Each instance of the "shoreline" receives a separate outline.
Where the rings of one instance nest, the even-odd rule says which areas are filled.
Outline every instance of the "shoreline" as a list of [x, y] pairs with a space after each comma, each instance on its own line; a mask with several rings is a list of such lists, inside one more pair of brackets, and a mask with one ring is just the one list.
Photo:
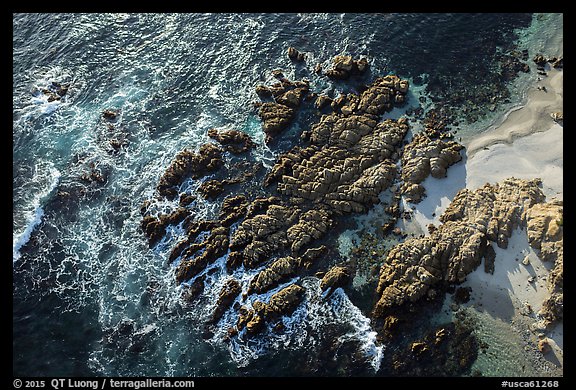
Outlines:
[[[563, 112], [563, 70], [547, 69], [548, 75], [528, 88], [526, 104], [507, 113], [499, 125], [490, 127], [486, 132], [471, 140], [467, 146], [466, 173], [466, 188], [473, 189], [483, 186], [486, 182], [495, 183], [512, 176], [519, 178], [541, 178], [543, 191], [548, 202], [554, 199], [563, 200], [563, 126], [553, 120], [550, 114], [554, 112]], [[509, 248], [505, 250], [496, 247], [496, 267], [493, 275], [485, 273], [482, 265], [469, 275], [463, 286], [472, 287], [471, 300], [466, 306], [480, 314], [485, 314], [488, 322], [500, 321], [511, 326], [521, 343], [527, 359], [544, 374], [563, 375], [563, 320], [547, 332], [531, 329], [544, 300], [549, 296], [545, 281], [554, 264], [542, 262], [528, 243], [525, 230], [517, 229], [512, 234]], [[538, 349], [538, 340], [547, 337], [552, 350], [542, 354]]]
[[468, 158], [472, 158], [479, 152], [494, 145], [503, 143], [510, 145], [517, 139], [548, 130], [556, 123], [549, 114], [563, 111], [563, 70], [551, 68], [548, 63], [546, 71], [548, 75], [539, 80], [533, 85], [529, 87], [525, 104], [514, 108], [507, 112], [500, 123], [491, 126], [483, 133], [469, 141], [466, 146]]
[[[486, 183], [497, 183], [509, 177], [525, 179], [541, 178], [542, 190], [548, 203], [554, 199], [563, 200], [563, 126], [552, 119], [551, 112], [563, 112], [563, 70], [547, 69], [548, 75], [528, 87], [523, 105], [510, 110], [484, 132], [464, 144], [466, 148], [462, 161], [449, 168], [447, 177], [442, 179], [428, 178], [422, 183], [426, 189], [427, 196], [412, 209], [415, 217], [413, 221], [398, 223], [407, 232], [429, 235], [427, 225], [431, 223], [438, 226], [440, 216], [460, 189], [466, 188], [472, 190], [481, 187]], [[496, 257], [494, 274], [486, 273], [482, 264], [468, 276], [462, 287], [471, 287], [470, 302], [460, 306], [482, 322], [481, 338], [485, 338], [493, 351], [509, 343], [519, 346], [514, 354], [500, 358], [498, 371], [514, 372], [514, 359], [520, 359], [527, 365], [533, 365], [534, 371], [543, 376], [563, 376], [563, 321], [558, 322], [553, 328], [546, 331], [533, 329], [538, 319], [537, 314], [545, 300], [549, 295], [546, 280], [554, 264], [543, 262], [529, 245], [525, 229], [518, 228], [513, 231], [507, 250], [494, 246]], [[538, 343], [541, 337], [547, 337], [551, 350], [546, 353], [539, 352]], [[452, 296], [446, 295], [446, 302], [450, 302]], [[482, 367], [485, 363], [480, 359], [477, 364]]]

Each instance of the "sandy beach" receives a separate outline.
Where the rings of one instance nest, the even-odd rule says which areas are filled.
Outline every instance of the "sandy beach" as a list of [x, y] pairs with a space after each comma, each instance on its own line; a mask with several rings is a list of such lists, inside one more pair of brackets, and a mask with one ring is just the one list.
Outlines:
[[[543, 191], [549, 201], [553, 199], [563, 199], [563, 127], [552, 119], [551, 114], [555, 112], [563, 112], [563, 71], [547, 68], [548, 76], [541, 79], [528, 91], [526, 105], [508, 114], [500, 124], [470, 142], [467, 146], [466, 177], [466, 187], [470, 189], [478, 188], [487, 182], [494, 183], [511, 176], [519, 178], [541, 178]], [[485, 312], [495, 319], [514, 324], [523, 331], [537, 320], [537, 314], [548, 295], [545, 280], [553, 264], [542, 262], [529, 245], [525, 231], [518, 229], [513, 233], [508, 249], [504, 250], [493, 245], [497, 255], [494, 275], [486, 274], [481, 266], [468, 277], [464, 285], [472, 288], [472, 298], [469, 305], [479, 311]], [[555, 328], [545, 334], [551, 341], [552, 351], [542, 356], [555, 367], [563, 368], [563, 324], [559, 323]], [[534, 351], [542, 334], [533, 330], [525, 339], [527, 351]]]
[[[563, 112], [563, 71], [547, 67], [548, 76], [542, 77], [527, 90], [525, 104], [504, 116], [500, 122], [466, 144], [466, 153], [462, 161], [450, 167], [447, 178], [439, 179], [429, 177], [423, 182], [427, 195], [415, 208], [404, 202], [404, 208], [410, 207], [413, 211], [413, 221], [399, 224], [407, 233], [428, 235], [427, 226], [431, 223], [438, 226], [440, 217], [460, 188], [476, 189], [487, 183], [496, 183], [508, 177], [541, 179], [546, 200], [563, 199], [563, 126], [552, 119], [551, 112]], [[472, 288], [471, 301], [463, 306], [480, 318], [488, 329], [507, 329], [511, 344], [520, 346], [518, 350], [524, 360], [535, 367], [544, 375], [563, 375], [563, 322], [545, 333], [532, 327], [538, 320], [537, 314], [549, 293], [546, 286], [546, 278], [553, 264], [541, 261], [529, 244], [525, 230], [517, 229], [512, 235], [507, 249], [502, 249], [493, 244], [496, 254], [495, 271], [493, 275], [486, 273], [482, 265], [469, 275], [463, 286]], [[549, 338], [552, 350], [544, 355], [537, 349], [539, 338], [544, 336]], [[504, 338], [501, 334], [495, 343], [502, 343]], [[519, 357], [507, 358], [512, 362]], [[452, 302], [449, 296], [447, 302]]]
[[552, 119], [551, 114], [555, 112], [563, 112], [563, 70], [547, 69], [549, 75], [543, 78], [530, 88], [527, 94], [527, 101], [525, 105], [507, 115], [502, 123], [473, 140], [467, 146], [466, 187], [470, 189], [478, 188], [487, 182], [497, 182], [507, 177], [528, 178], [540, 177], [543, 182], [543, 190], [548, 200], [553, 198], [562, 199], [563, 189], [563, 127]]
[[[552, 119], [551, 114], [555, 112], [563, 112], [563, 71], [547, 67], [548, 76], [544, 77], [529, 89], [525, 105], [507, 115], [499, 125], [471, 141], [467, 147], [466, 176], [466, 187], [470, 189], [478, 188], [487, 182], [494, 183], [511, 176], [519, 178], [541, 178], [543, 191], [548, 201], [555, 199], [563, 200], [563, 127]], [[517, 229], [511, 237], [509, 247], [505, 250], [493, 245], [497, 255], [494, 275], [486, 274], [481, 266], [469, 276], [464, 285], [472, 288], [472, 298], [469, 304], [477, 310], [486, 312], [492, 317], [507, 323], [514, 323], [524, 331], [537, 320], [537, 314], [548, 295], [545, 280], [553, 264], [542, 262], [529, 245], [525, 231]], [[551, 341], [552, 351], [542, 355], [544, 359], [562, 370], [563, 366], [563, 324], [559, 323], [555, 328], [545, 334]], [[534, 351], [542, 334], [532, 330], [525, 339], [527, 351]]]

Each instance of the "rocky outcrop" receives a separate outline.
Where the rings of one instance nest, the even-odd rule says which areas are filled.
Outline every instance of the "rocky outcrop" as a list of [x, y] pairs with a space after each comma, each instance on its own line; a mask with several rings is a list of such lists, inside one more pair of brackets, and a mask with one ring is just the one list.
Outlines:
[[329, 78], [337, 80], [343, 80], [348, 79], [351, 75], [363, 74], [367, 70], [369, 65], [367, 59], [363, 58], [356, 60], [353, 59], [352, 56], [346, 55], [338, 55], [333, 58], [332, 63], [332, 68], [328, 70], [323, 73]]
[[350, 270], [346, 267], [340, 266], [334, 266], [325, 274], [321, 281], [321, 285], [320, 286], [322, 291], [326, 291], [329, 290], [328, 295], [331, 295], [337, 288], [347, 286], [351, 281], [351, 274]]
[[309, 90], [309, 86], [308, 82], [298, 81], [293, 82], [285, 78], [281, 72], [277, 72], [275, 76], [281, 81], [269, 87], [263, 86], [257, 86], [256, 91], [257, 95], [262, 99], [271, 99], [274, 101], [267, 101], [263, 103], [257, 103], [259, 117], [262, 121], [262, 126], [266, 136], [266, 143], [270, 142], [274, 137], [286, 129], [291, 123], [294, 118], [299, 107]]
[[260, 214], [244, 220], [232, 236], [230, 242], [230, 249], [241, 253], [242, 262], [246, 268], [255, 268], [265, 261], [269, 259], [274, 252], [288, 244], [286, 230], [295, 222], [298, 217], [298, 209], [274, 204], [269, 206], [264, 214]]
[[240, 294], [242, 290], [241, 284], [235, 279], [228, 279], [219, 294], [218, 299], [216, 303], [216, 307], [213, 313], [211, 320], [212, 323], [215, 323], [219, 321], [226, 311]]
[[[175, 225], [183, 221], [190, 213], [187, 209], [180, 207], [169, 214], [160, 214], [159, 216], [145, 215], [141, 222], [141, 227], [148, 239], [149, 245], [151, 248], [164, 237], [166, 228], [169, 225]], [[144, 215], [147, 209], [146, 204], [141, 211]]]
[[287, 48], [287, 54], [288, 56], [291, 60], [300, 62], [304, 61], [306, 57], [305, 54], [300, 52], [295, 48], [291, 46]]
[[551, 262], [555, 265], [548, 275], [547, 280], [547, 285], [550, 295], [544, 302], [541, 310], [538, 314], [544, 319], [544, 327], [549, 327], [563, 318], [563, 202], [558, 200], [547, 203], [536, 204], [526, 212], [527, 232], [529, 243], [543, 261]]
[[287, 128], [292, 121], [295, 115], [295, 111], [294, 109], [283, 104], [272, 102], [266, 102], [260, 106], [258, 113], [263, 123], [263, 129], [267, 137], [267, 143], [275, 136]]
[[243, 153], [248, 151], [255, 147], [255, 144], [250, 137], [246, 133], [239, 131], [235, 130], [231, 130], [219, 131], [216, 129], [210, 129], [207, 134], [211, 138], [215, 140], [223, 146], [225, 150], [235, 154]]
[[177, 188], [185, 179], [190, 178], [197, 179], [207, 174], [215, 171], [222, 166], [223, 162], [222, 157], [223, 150], [215, 144], [211, 143], [206, 143], [202, 145], [197, 153], [186, 149], [178, 153], [161, 178], [157, 187], [157, 190], [160, 195], [170, 199], [175, 198], [178, 193]]
[[[302, 301], [304, 297], [305, 289], [297, 284], [292, 284], [272, 295], [272, 296], [268, 304], [258, 305], [260, 307], [255, 311], [267, 320], [270, 320], [278, 318], [284, 315], [290, 316]], [[255, 305], [260, 301], [256, 301]]]
[[[301, 146], [296, 146], [281, 155], [263, 180], [264, 187], [275, 185], [278, 197], [254, 197], [250, 191], [243, 195], [229, 196], [224, 199], [219, 213], [213, 220], [197, 220], [189, 211], [195, 207], [195, 196], [180, 194], [180, 206], [188, 212], [181, 225], [185, 230], [185, 237], [175, 244], [169, 256], [169, 262], [177, 262], [175, 269], [176, 282], [190, 284], [186, 297], [191, 301], [200, 294], [208, 281], [206, 269], [218, 259], [226, 256], [226, 270], [231, 273], [240, 266], [250, 269], [263, 268], [243, 287], [238, 279], [229, 279], [218, 296], [210, 323], [219, 321], [246, 286], [241, 301], [250, 303], [249, 295], [265, 293], [296, 277], [317, 264], [316, 260], [328, 250], [317, 243], [336, 227], [339, 215], [362, 212], [380, 201], [379, 196], [396, 178], [401, 145], [409, 127], [406, 119], [382, 120], [379, 116], [405, 101], [409, 84], [393, 74], [376, 79], [359, 94], [348, 93], [328, 102], [333, 110], [311, 126]], [[229, 185], [241, 182], [246, 176], [231, 177], [232, 167], [229, 163], [224, 164], [225, 152], [244, 153], [254, 146], [247, 134], [233, 130], [223, 131], [212, 129], [207, 133], [216, 143], [203, 144], [197, 152], [186, 150], [179, 153], [161, 178], [157, 187], [159, 196], [174, 199], [185, 179], [202, 179], [209, 174], [214, 174], [198, 186], [198, 195], [218, 201]], [[283, 131], [290, 123], [309, 92], [308, 82], [288, 80], [280, 71], [274, 71], [272, 75], [279, 81], [269, 86], [258, 86], [255, 91], [263, 102], [256, 105], [268, 141]], [[290, 315], [303, 298], [304, 289], [295, 283], [274, 294], [267, 304], [257, 300], [238, 309], [237, 331], [244, 329], [250, 334], [260, 332], [269, 321], [276, 321], [283, 315]], [[344, 267], [335, 267], [323, 275], [322, 288], [330, 293], [352, 281], [352, 271]], [[165, 234], [168, 222], [157, 216], [144, 215], [143, 227], [155, 241]], [[350, 61], [341, 57], [335, 64], [335, 70], [354, 73], [366, 71], [367, 60]]]
[[563, 68], [563, 57], [551, 57], [549, 58], [541, 54], [536, 54], [533, 59], [534, 62], [538, 67], [543, 69], [543, 67], [547, 64], [545, 63], [550, 63], [552, 67], [557, 68]]
[[446, 176], [447, 168], [462, 159], [460, 152], [463, 148], [462, 144], [452, 141], [446, 141], [439, 139], [433, 139], [424, 133], [419, 133], [414, 136], [412, 142], [405, 146], [402, 158], [402, 180], [404, 181], [401, 190], [407, 201], [414, 203], [420, 202], [425, 194], [425, 191], [421, 184], [430, 174], [435, 178], [442, 178]]
[[224, 182], [216, 180], [208, 180], [199, 185], [198, 191], [204, 198], [209, 199], [215, 199], [219, 195], [224, 192]]
[[277, 286], [282, 282], [295, 275], [296, 271], [300, 266], [300, 259], [290, 256], [286, 256], [278, 259], [274, 261], [266, 268], [254, 277], [251, 281], [248, 289], [248, 293], [255, 293], [260, 294], [269, 290]]
[[[355, 116], [344, 118], [331, 115], [323, 117], [319, 125], [313, 127], [311, 139], [313, 143], [324, 144], [321, 148], [311, 148], [304, 151], [309, 157], [291, 159], [287, 165], [285, 160], [281, 160], [281, 179], [277, 186], [278, 191], [282, 194], [290, 196], [292, 202], [299, 203], [310, 201], [326, 206], [330, 210], [338, 214], [353, 212], [363, 212], [373, 204], [377, 203], [380, 192], [389, 187], [395, 178], [396, 170], [392, 157], [395, 149], [404, 136], [408, 128], [406, 122], [389, 120], [379, 123], [363, 116]], [[273, 167], [272, 174], [276, 173]]]
[[532, 206], [543, 202], [545, 198], [539, 187], [541, 183], [537, 180], [523, 180], [511, 178], [494, 185], [488, 184], [474, 191], [466, 189], [459, 191], [440, 219], [442, 223], [429, 237], [412, 238], [391, 249], [381, 269], [377, 291], [379, 299], [374, 309], [375, 317], [384, 317], [389, 308], [420, 300], [434, 284], [441, 283], [446, 285], [462, 283], [466, 276], [476, 268], [487, 255], [487, 247], [492, 241], [502, 248], [506, 248], [513, 229], [525, 222], [526, 214]]
[[[183, 253], [181, 262], [177, 266], [175, 274], [176, 282], [180, 284], [191, 279], [200, 273], [210, 264], [219, 258], [226, 254], [229, 242], [229, 229], [222, 226], [217, 226], [210, 230], [210, 235], [201, 243], [189, 245], [187, 249]], [[195, 254], [202, 249], [200, 256]]]
[[257, 300], [252, 304], [253, 310], [244, 306], [240, 308], [238, 321], [236, 327], [240, 331], [246, 328], [248, 334], [254, 334], [263, 330], [267, 322], [275, 321], [282, 316], [290, 316], [300, 304], [304, 298], [305, 289], [297, 284], [292, 284], [272, 295], [268, 304], [262, 302]]
[[562, 125], [563, 123], [563, 112], [552, 112], [550, 115], [553, 120], [558, 123]]

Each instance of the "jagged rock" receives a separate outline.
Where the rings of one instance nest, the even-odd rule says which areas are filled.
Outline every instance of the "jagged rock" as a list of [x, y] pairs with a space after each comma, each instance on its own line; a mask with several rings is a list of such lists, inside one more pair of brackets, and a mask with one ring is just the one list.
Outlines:
[[247, 332], [253, 334], [260, 332], [264, 329], [265, 323], [273, 321], [283, 316], [290, 316], [302, 301], [304, 297], [305, 289], [297, 284], [292, 284], [272, 295], [268, 304], [258, 301], [253, 302], [253, 311], [246, 308], [241, 309], [241, 314], [238, 321], [238, 328], [242, 329], [243, 325], [246, 324]]
[[264, 311], [265, 318], [269, 321], [284, 315], [290, 316], [302, 301], [304, 297], [305, 289], [297, 284], [292, 284], [287, 287], [272, 295], [272, 296]]
[[219, 219], [223, 226], [229, 226], [236, 221], [242, 217], [246, 215], [248, 208], [248, 202], [247, 198], [243, 195], [237, 195], [235, 196], [229, 196], [225, 198], [222, 204], [219, 214]]
[[415, 135], [411, 143], [405, 146], [402, 158], [402, 179], [404, 183], [401, 189], [407, 200], [414, 203], [418, 203], [424, 193], [424, 189], [420, 185], [430, 174], [435, 178], [442, 178], [446, 176], [446, 171], [448, 167], [462, 159], [460, 152], [463, 146], [453, 141], [446, 141], [438, 139], [433, 139], [423, 132]]
[[248, 333], [255, 334], [259, 332], [263, 329], [265, 324], [264, 320], [261, 316], [257, 315], [254, 315], [246, 325]]
[[282, 81], [269, 87], [261, 86], [257, 87], [257, 94], [262, 98], [273, 97], [274, 102], [268, 102], [262, 103], [259, 107], [258, 114], [262, 122], [263, 129], [266, 134], [266, 143], [270, 142], [273, 138], [287, 128], [292, 121], [303, 99], [308, 93], [309, 89], [309, 85], [307, 81], [297, 81], [293, 82], [285, 78], [281, 72], [276, 72], [274, 75]]
[[563, 201], [554, 201], [549, 203], [535, 205], [528, 210], [526, 214], [528, 240], [531, 246], [538, 251], [540, 258], [544, 261], [548, 261], [555, 262], [563, 253], [563, 229], [562, 225], [563, 217]]
[[286, 236], [286, 229], [293, 224], [299, 213], [299, 209], [286, 207], [278, 205], [271, 205], [267, 209], [265, 214], [261, 214], [244, 220], [231, 238], [230, 247], [233, 250], [241, 249], [243, 263], [247, 268], [254, 268], [260, 264], [265, 260], [276, 250], [288, 244]]
[[218, 142], [228, 151], [236, 154], [243, 153], [253, 148], [254, 148], [255, 144], [250, 137], [250, 136], [243, 132], [235, 130], [231, 130], [219, 131], [216, 129], [209, 129], [208, 132], [208, 136]]
[[258, 113], [263, 123], [263, 129], [267, 136], [267, 140], [271, 140], [273, 136], [275, 136], [289, 126], [295, 114], [295, 110], [282, 104], [277, 103], [267, 102], [261, 106]]
[[562, 68], [563, 68], [563, 57], [557, 58], [558, 57], [553, 57], [547, 60], [552, 65], [552, 67], [557, 69]]
[[389, 120], [378, 123], [367, 117], [362, 116], [340, 117], [332, 114], [323, 116], [319, 124], [312, 128], [311, 142], [323, 145], [320, 149], [304, 149], [307, 155], [291, 161], [289, 168], [281, 170], [283, 174], [277, 188], [280, 193], [290, 196], [295, 203], [300, 198], [324, 204], [337, 213], [362, 212], [370, 205], [379, 202], [378, 195], [393, 182], [396, 172], [395, 166], [389, 159], [408, 129], [406, 122]]
[[102, 117], [107, 120], [107, 121], [112, 122], [116, 121], [120, 112], [119, 110], [113, 110], [107, 109], [102, 112]]
[[287, 238], [291, 245], [291, 251], [295, 254], [299, 253], [302, 247], [309, 243], [322, 237], [327, 231], [332, 224], [329, 213], [323, 210], [310, 210], [302, 213], [297, 223], [287, 229]]
[[189, 211], [183, 207], [179, 207], [170, 214], [162, 214], [158, 217], [156, 217], [149, 215], [144, 216], [140, 225], [148, 239], [149, 245], [151, 248], [162, 239], [166, 232], [165, 230], [168, 225], [175, 225], [181, 222], [189, 215]]
[[553, 120], [558, 123], [562, 123], [563, 121], [563, 112], [554, 112], [550, 114], [550, 115]]
[[544, 320], [546, 327], [549, 327], [559, 320], [563, 318], [563, 201], [554, 200], [548, 203], [543, 203], [537, 204], [532, 207], [525, 213], [528, 240], [542, 261], [554, 262], [554, 267], [550, 272], [547, 278], [547, 287], [550, 295], [544, 302], [542, 308], [539, 313]]
[[417, 356], [422, 354], [427, 351], [428, 351], [428, 347], [425, 342], [414, 342], [410, 345], [410, 349], [413, 354], [417, 355]]
[[224, 192], [224, 186], [223, 182], [216, 180], [208, 180], [203, 182], [198, 189], [198, 192], [206, 198], [209, 199], [215, 199], [219, 195]]
[[550, 63], [552, 67], [557, 68], [563, 68], [563, 57], [554, 57], [548, 58], [541, 54], [538, 54], [534, 56], [533, 60], [541, 69], [547, 64], [545, 63]]
[[344, 287], [351, 282], [351, 274], [349, 269], [345, 267], [339, 266], [335, 266], [328, 271], [324, 276], [321, 281], [321, 285], [320, 285], [322, 292], [331, 289], [329, 296], [336, 289], [340, 287]]
[[248, 290], [248, 294], [255, 293], [260, 294], [270, 290], [278, 286], [282, 282], [294, 275], [299, 266], [299, 259], [289, 256], [283, 257], [276, 260], [258, 274], [251, 280]]
[[544, 338], [539, 340], [537, 346], [538, 346], [538, 350], [543, 354], [545, 354], [549, 353], [552, 349], [550, 342], [548, 338]]
[[514, 228], [520, 225], [529, 208], [545, 200], [538, 180], [521, 180], [512, 178], [495, 185], [488, 184], [474, 191], [466, 189], [459, 191], [440, 219], [443, 224], [428, 237], [410, 239], [391, 249], [381, 269], [377, 291], [379, 298], [374, 310], [375, 317], [384, 317], [387, 309], [409, 301], [413, 302], [422, 298], [435, 283], [455, 284], [463, 282], [466, 276], [480, 264], [482, 257], [486, 257], [490, 240], [504, 248]]
[[304, 97], [308, 92], [308, 86], [306, 83], [303, 87], [293, 88], [295, 89], [290, 89], [279, 95], [275, 97], [276, 102], [280, 104], [284, 105], [293, 109], [295, 109], [299, 107]]
[[315, 101], [314, 105], [318, 110], [322, 110], [325, 107], [331, 105], [332, 101], [333, 100], [329, 97], [325, 95], [319, 95]]
[[158, 193], [162, 196], [172, 199], [177, 195], [176, 187], [180, 185], [186, 178], [190, 177], [196, 179], [215, 171], [223, 165], [222, 154], [223, 150], [212, 142], [201, 145], [198, 154], [186, 149], [178, 153], [173, 161], [162, 176], [157, 187]]
[[389, 338], [393, 336], [397, 329], [398, 329], [400, 321], [398, 317], [392, 315], [388, 315], [384, 320], [384, 322], [382, 330], [385, 336]]
[[[176, 268], [175, 276], [177, 284], [189, 280], [204, 270], [208, 264], [212, 263], [217, 259], [223, 256], [227, 252], [229, 243], [228, 233], [229, 229], [223, 226], [219, 226], [212, 229], [211, 233], [203, 243], [196, 247], [193, 245], [183, 254], [183, 258]], [[201, 247], [205, 250], [198, 256], [193, 256]]]
[[543, 66], [548, 62], [547, 59], [544, 55], [540, 54], [536, 54], [533, 59], [533, 62], [537, 64], [535, 65], [542, 66]]
[[[360, 112], [373, 115], [379, 115], [389, 110], [395, 105], [402, 104], [405, 99], [405, 95], [409, 88], [409, 82], [394, 75], [388, 75], [384, 77], [378, 78], [361, 94], [357, 109]], [[397, 96], [402, 96], [402, 98], [398, 98]]]
[[312, 265], [314, 261], [323, 255], [328, 251], [328, 249], [325, 245], [321, 245], [321, 246], [314, 248], [308, 248], [300, 258], [300, 265], [306, 267], [308, 267]]
[[287, 51], [288, 57], [292, 60], [298, 61], [300, 62], [305, 60], [305, 54], [298, 51], [296, 48], [292, 47], [288, 47]]
[[205, 284], [205, 280], [206, 278], [204, 274], [195, 279], [193, 283], [182, 293], [182, 298], [187, 304], [191, 304], [194, 300], [200, 296], [204, 290]]
[[196, 200], [196, 197], [192, 195], [183, 193], [180, 196], [179, 201], [179, 205], [182, 207], [189, 205]]
[[216, 307], [213, 313], [211, 320], [212, 323], [217, 323], [221, 318], [225, 312], [231, 305], [242, 290], [240, 283], [235, 279], [227, 280], [219, 294], [218, 299], [216, 303]]
[[333, 58], [332, 64], [332, 68], [326, 71], [325, 74], [328, 77], [334, 79], [343, 80], [348, 78], [352, 75], [357, 74], [361, 74], [365, 72], [368, 66], [368, 62], [367, 59], [363, 58], [359, 60], [353, 60], [352, 56], [344, 55], [338, 55]]

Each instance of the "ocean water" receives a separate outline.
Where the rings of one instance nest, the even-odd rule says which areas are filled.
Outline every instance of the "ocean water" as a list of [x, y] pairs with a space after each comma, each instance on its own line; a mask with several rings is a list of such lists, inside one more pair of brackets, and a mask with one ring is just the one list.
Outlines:
[[[177, 227], [171, 229], [161, 244], [150, 250], [140, 227], [142, 201], [152, 198], [157, 182], [176, 153], [186, 147], [195, 148], [207, 141], [206, 131], [211, 128], [245, 130], [259, 143], [250, 156], [270, 168], [278, 151], [268, 148], [252, 103], [257, 100], [255, 86], [272, 80], [271, 70], [282, 69], [289, 79], [309, 78], [312, 90], [333, 96], [358, 87], [330, 82], [311, 71], [317, 62], [326, 68], [338, 53], [368, 58], [371, 67], [365, 81], [391, 72], [410, 79], [414, 87], [409, 106], [440, 104], [442, 90], [473, 94], [476, 88], [497, 90], [494, 110], [478, 108], [483, 116], [472, 123], [460, 122], [459, 131], [469, 138], [486, 128], [473, 123], [492, 120], [523, 99], [520, 86], [537, 76], [533, 72], [508, 81], [499, 77], [498, 53], [516, 49], [528, 49], [530, 57], [546, 49], [545, 35], [556, 33], [562, 15], [500, 14], [13, 14], [13, 374], [17, 376], [178, 376], [389, 375], [381, 363], [388, 346], [377, 341], [363, 302], [356, 302], [341, 288], [329, 298], [321, 296], [318, 279], [310, 277], [300, 281], [308, 288], [304, 302], [285, 323], [287, 329], [279, 336], [271, 333], [249, 340], [222, 341], [228, 325], [235, 320], [228, 311], [212, 337], [204, 336], [204, 321], [211, 311], [209, 306], [183, 304], [167, 258], [171, 246], [183, 232]], [[206, 299], [216, 296], [227, 277], [224, 258], [212, 265]], [[292, 63], [285, 53], [289, 45], [307, 53], [306, 65]], [[207, 218], [218, 211], [217, 205], [207, 201], [198, 205], [197, 218]], [[52, 100], [40, 91], [54, 89], [58, 84], [69, 88], [59, 100]], [[101, 118], [104, 110], [116, 110], [120, 113], [112, 128]], [[297, 132], [309, 126], [308, 118], [299, 118], [290, 131]], [[256, 272], [240, 269], [233, 276], [247, 282]], [[170, 210], [175, 204], [156, 204], [157, 210]], [[360, 356], [360, 362], [350, 363], [351, 351]]]

